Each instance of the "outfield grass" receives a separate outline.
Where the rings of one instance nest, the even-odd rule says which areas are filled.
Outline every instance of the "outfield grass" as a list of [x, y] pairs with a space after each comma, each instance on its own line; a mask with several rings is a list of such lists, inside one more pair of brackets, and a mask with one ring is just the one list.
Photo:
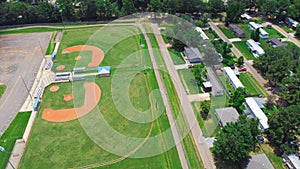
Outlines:
[[268, 95], [266, 91], [264, 91], [264, 90], [252, 76], [250, 73], [246, 72], [247, 73], [241, 73], [239, 78], [242, 83], [245, 87], [247, 95], [248, 94], [263, 94], [261, 95], [266, 96]]
[[196, 80], [193, 74], [190, 69], [180, 69], [182, 70], [178, 70], [178, 74], [181, 79], [181, 83], [182, 82], [184, 87], [185, 87], [186, 92], [189, 94], [194, 94], [203, 93], [202, 90], [201, 86], [198, 85]]
[[0, 168], [5, 168], [8, 162], [9, 157], [11, 152], [12, 152], [14, 145], [17, 139], [21, 139], [25, 130], [29, 119], [31, 114], [31, 112], [19, 112], [16, 116], [15, 118], [3, 134], [0, 138], [0, 146], [1, 146], [5, 148], [5, 153], [1, 153], [0, 151]]
[[7, 87], [4, 85], [0, 85], [0, 98], [1, 98], [5, 91]]
[[[24, 155], [20, 168], [78, 168], [87, 167], [93, 164], [98, 165], [102, 163], [120, 158], [120, 156], [111, 153], [98, 146], [92, 139], [87, 136], [87, 132], [82, 129], [82, 121], [90, 119], [96, 119], [99, 115], [98, 108], [105, 120], [114, 130], [126, 136], [138, 138], [144, 138], [150, 131], [152, 122], [144, 123], [137, 123], [126, 118], [118, 111], [117, 107], [118, 101], [123, 102], [127, 100], [117, 98], [113, 99], [113, 89], [127, 89], [121, 85], [126, 82], [130, 82], [129, 91], [129, 101], [136, 110], [147, 110], [151, 107], [149, 93], [158, 88], [153, 69], [143, 73], [141, 72], [135, 75], [133, 79], [128, 80], [128, 76], [135, 72], [135, 69], [140, 70], [139, 67], [131, 66], [143, 62], [148, 66], [152, 65], [149, 58], [149, 54], [142, 51], [139, 47], [139, 38], [131, 34], [129, 38], [125, 37], [125, 40], [121, 40], [110, 49], [102, 47], [104, 51], [108, 53], [103, 62], [114, 64], [119, 63], [134, 51], [134, 54], [130, 61], [122, 64], [130, 64], [129, 67], [115, 68], [115, 72], [113, 77], [103, 78], [96, 78], [95, 82], [101, 89], [101, 98], [97, 107], [91, 112], [79, 120], [75, 120], [63, 123], [55, 123], [46, 121], [41, 118], [43, 109], [48, 107], [57, 108], [61, 108], [72, 107], [73, 102], [66, 103], [62, 100], [63, 94], [69, 93], [73, 84], [73, 90], [80, 94], [79, 88], [82, 88], [83, 82], [55, 84], [61, 87], [57, 94], [49, 92], [49, 86], [45, 91], [38, 115], [33, 127], [30, 139]], [[152, 157], [142, 158], [129, 158], [115, 164], [104, 167], [102, 168], [181, 168], [180, 161], [175, 147], [168, 151]], [[150, 136], [155, 136], [170, 128], [168, 118], [162, 114], [153, 123], [154, 125]], [[172, 144], [172, 140], [161, 137], [152, 148], [159, 149], [164, 147], [164, 145]], [[115, 60], [112, 50], [118, 50], [114, 48], [124, 48], [129, 45], [134, 49], [123, 50], [124, 53], [119, 57], [119, 61]], [[64, 46], [72, 46], [71, 44], [77, 41], [75, 37], [71, 40], [65, 39]], [[80, 33], [83, 37], [77, 36], [78, 41], [84, 41], [85, 31]], [[93, 130], [103, 132], [101, 127], [96, 127], [92, 126]], [[115, 78], [120, 81], [117, 86], [113, 86]], [[159, 105], [161, 102], [161, 95], [156, 95]], [[69, 36], [74, 37], [69, 34], [80, 35], [75, 32], [68, 32]], [[108, 42], [101, 41], [103, 44], [108, 46]], [[132, 44], [124, 43], [127, 39]], [[92, 34], [89, 29], [86, 32]], [[117, 140], [117, 138], [106, 138]], [[156, 109], [149, 109], [155, 112]], [[109, 30], [114, 30], [112, 26]], [[111, 144], [108, 140], [106, 144]], [[121, 145], [112, 145], [117, 147]], [[138, 150], [138, 153], [143, 150]], [[108, 31], [107, 34], [112, 33]]]
[[241, 41], [239, 42], [233, 42], [233, 43], [238, 49], [247, 60], [254, 60], [256, 59], [249, 50], [248, 45], [247, 47], [246, 41]]
[[168, 50], [174, 64], [175, 65], [185, 64], [185, 62], [180, 52], [173, 50], [175, 49], [169, 48], [168, 49]]
[[235, 38], [237, 38], [237, 36], [228, 28], [222, 25], [217, 26], [219, 27], [219, 28], [225, 35], [228, 39]]

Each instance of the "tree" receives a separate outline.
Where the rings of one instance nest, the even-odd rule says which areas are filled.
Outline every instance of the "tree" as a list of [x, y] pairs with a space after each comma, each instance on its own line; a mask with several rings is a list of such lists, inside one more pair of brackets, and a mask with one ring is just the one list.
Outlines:
[[300, 76], [298, 72], [297, 74], [291, 75], [289, 74], [283, 79], [281, 84], [280, 85], [281, 90], [280, 94], [284, 100], [288, 102], [291, 105], [296, 104], [300, 102]]
[[251, 32], [251, 39], [252, 39], [257, 42], [259, 41], [260, 35], [259, 37], [260, 33], [260, 29], [259, 31], [260, 28], [256, 29], [256, 30]]
[[296, 34], [296, 36], [300, 36], [300, 24], [298, 24], [296, 28], [295, 36]]
[[258, 128], [258, 121], [253, 119], [248, 119], [243, 115], [241, 115], [238, 121], [234, 123], [227, 123], [225, 127], [224, 126], [220, 133], [216, 138], [216, 140], [214, 143], [214, 148], [213, 152], [216, 156], [228, 161], [236, 163], [240, 162], [242, 159], [246, 158], [249, 152], [254, 150], [255, 145], [256, 145], [255, 137], [259, 132], [257, 128]]
[[160, 0], [150, 0], [150, 3], [148, 5], [148, 11], [153, 12], [161, 12], [162, 6], [162, 2], [161, 4]]
[[210, 8], [209, 10], [212, 15], [215, 16], [219, 13], [224, 12], [225, 10], [224, 2], [221, 0], [210, 0], [208, 3], [208, 4]]
[[245, 98], [244, 93], [245, 95], [245, 89], [240, 87], [238, 88], [237, 88], [232, 96], [229, 101], [234, 108], [236, 108], [239, 113], [241, 113], [245, 108], [243, 104], [245, 102]]
[[300, 111], [300, 106], [299, 104], [297, 105], [293, 105], [286, 108], [282, 109], [277, 113], [276, 113], [269, 117], [269, 127], [267, 130], [268, 136], [270, 140], [271, 140], [278, 145], [280, 145], [284, 150], [288, 150], [288, 147], [292, 147], [293, 146], [289, 143], [292, 141], [296, 139], [296, 135], [299, 135], [300, 121], [300, 116], [299, 109]]
[[180, 52], [184, 51], [184, 47], [186, 46], [183, 42], [177, 39], [173, 39], [172, 42], [172, 48], [177, 51]]
[[238, 59], [237, 63], [239, 67], [244, 65], [244, 57], [242, 56], [241, 55]]
[[211, 105], [210, 101], [205, 100], [205, 101], [200, 102], [201, 111], [200, 112], [203, 119], [206, 119], [210, 109], [210, 105]]
[[272, 109], [274, 107], [275, 103], [274, 102], [276, 97], [273, 95], [269, 95], [268, 97], [267, 95], [267, 100], [265, 104], [266, 108], [268, 109]]
[[174, 14], [178, 11], [179, 5], [179, 4], [178, 0], [163, 0], [162, 4], [163, 8], [163, 11], [168, 13], [170, 14]]
[[205, 66], [206, 65], [201, 64], [197, 64], [197, 66], [196, 64], [192, 70], [192, 74], [193, 73], [195, 79], [198, 80], [198, 84], [202, 84], [203, 83], [205, 78], [208, 78], [206, 77], [207, 71], [207, 70]]
[[122, 0], [122, 8], [121, 10], [123, 15], [129, 15], [134, 13], [135, 12], [136, 12], [135, 6], [134, 5], [133, 0]]
[[227, 8], [226, 13], [226, 21], [229, 23], [237, 23], [239, 21], [240, 17], [241, 14], [244, 13], [245, 9], [245, 5], [243, 3], [239, 2], [233, 2], [232, 4], [231, 2]]
[[74, 8], [73, 0], [57, 0], [56, 2], [60, 5], [60, 9], [62, 9], [62, 17], [66, 19], [67, 20], [76, 20], [75, 11], [75, 6]]
[[292, 4], [290, 6], [288, 11], [288, 15], [292, 18], [296, 18], [294, 19], [299, 20], [300, 18], [300, 9], [299, 11], [300, 7], [300, 0], [294, 0]]

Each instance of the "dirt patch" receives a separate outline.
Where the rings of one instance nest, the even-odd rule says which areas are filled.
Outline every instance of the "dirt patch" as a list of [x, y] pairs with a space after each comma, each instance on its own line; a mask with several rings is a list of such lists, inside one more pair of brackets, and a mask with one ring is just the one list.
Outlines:
[[76, 56], [75, 58], [76, 62], [77, 60], [81, 60], [82, 58], [82, 56]]
[[60, 65], [56, 67], [56, 70], [64, 70], [65, 69], [65, 65]]
[[75, 46], [67, 48], [62, 51], [62, 53], [74, 52], [79, 51], [89, 50], [92, 51], [92, 59], [90, 63], [88, 65], [89, 67], [93, 67], [97, 66], [101, 63], [104, 58], [104, 52], [99, 48], [94, 46], [84, 45], [77, 45], [79, 46]]
[[59, 86], [52, 86], [51, 88], [50, 86], [50, 91], [53, 92], [55, 92], [59, 90]]
[[98, 85], [97, 84], [93, 82], [94, 83], [88, 83], [84, 84], [85, 92], [85, 98], [84, 103], [81, 107], [65, 109], [55, 110], [49, 109], [51, 108], [44, 109], [42, 116], [42, 118], [48, 121], [55, 122], [64, 122], [73, 120], [81, 117], [87, 114], [96, 106], [100, 99], [101, 95], [101, 91]]
[[74, 99], [74, 95], [72, 94], [66, 94], [68, 95], [64, 95], [64, 101], [70, 101]]

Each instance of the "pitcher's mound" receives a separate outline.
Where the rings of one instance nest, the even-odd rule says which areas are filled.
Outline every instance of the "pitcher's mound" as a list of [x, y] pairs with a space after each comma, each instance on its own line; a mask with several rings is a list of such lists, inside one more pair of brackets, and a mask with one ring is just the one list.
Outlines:
[[81, 60], [83, 58], [81, 56], [77, 56], [76, 55], [75, 60]]
[[59, 90], [59, 86], [52, 86], [50, 89], [51, 92], [55, 92]]
[[60, 65], [56, 67], [56, 70], [61, 70], [65, 69], [65, 65]]
[[68, 95], [64, 95], [64, 101], [70, 101], [74, 99], [74, 98], [73, 94], [66, 94]]

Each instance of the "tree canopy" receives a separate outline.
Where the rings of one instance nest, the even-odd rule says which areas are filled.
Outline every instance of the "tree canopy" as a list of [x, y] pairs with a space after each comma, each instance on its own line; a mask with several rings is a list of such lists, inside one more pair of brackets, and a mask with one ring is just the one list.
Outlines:
[[214, 146], [213, 153], [226, 161], [237, 163], [241, 160], [245, 158], [246, 158], [249, 153], [249, 152], [254, 150], [256, 144], [256, 140], [255, 138], [260, 132], [258, 128], [258, 120], [254, 119], [248, 119], [245, 115], [241, 115], [236, 123], [227, 123], [225, 127], [221, 130], [219, 135], [216, 137], [216, 141], [214, 142]]
[[296, 135], [300, 135], [300, 106], [299, 104], [297, 105], [293, 105], [286, 108], [280, 109], [279, 113], [276, 113], [269, 117], [269, 121], [268, 122], [270, 127], [267, 130], [269, 138], [275, 143], [283, 148], [283, 150], [289, 151], [293, 150], [293, 146], [290, 142], [296, 139]]
[[239, 113], [241, 113], [245, 108], [243, 104], [245, 102], [245, 98], [244, 93], [245, 95], [245, 89], [240, 87], [236, 89], [229, 101], [234, 108], [236, 108]]

